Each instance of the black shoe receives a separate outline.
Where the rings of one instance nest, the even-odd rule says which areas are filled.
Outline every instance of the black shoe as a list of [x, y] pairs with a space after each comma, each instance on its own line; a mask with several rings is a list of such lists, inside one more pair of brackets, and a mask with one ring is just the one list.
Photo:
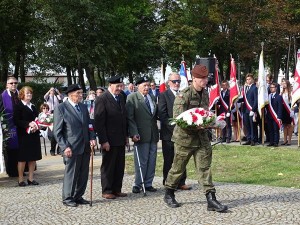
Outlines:
[[18, 186], [23, 187], [27, 186], [26, 185], [26, 184], [23, 180], [22, 182], [18, 182]]
[[282, 143], [280, 144], [282, 145], [287, 145], [288, 142], [287, 141]]
[[28, 185], [39, 185], [39, 183], [38, 182], [34, 180], [30, 181], [28, 178], [27, 181]]
[[132, 191], [132, 193], [140, 193], [141, 190], [140, 189], [138, 186], [133, 186]]
[[206, 195], [208, 206], [207, 205], [207, 210], [209, 211], [224, 212], [228, 210], [228, 207], [226, 205], [222, 205], [221, 203], [216, 200], [216, 198], [215, 193], [211, 192], [208, 192]]
[[251, 141], [251, 146], [255, 146], [256, 145], [254, 141]]
[[76, 207], [79, 205], [75, 204], [77, 203], [73, 201], [69, 201], [67, 202], [63, 202], [63, 205], [70, 207]]
[[270, 147], [275, 145], [271, 143], [270, 143], [266, 146]]
[[55, 153], [54, 152], [50, 152], [51, 156], [55, 156]]
[[232, 141], [228, 140], [227, 139], [226, 143], [230, 143]]
[[176, 201], [174, 193], [174, 190], [172, 189], [166, 189], [165, 195], [164, 198], [165, 204], [166, 202], [168, 206], [172, 208], [176, 208], [180, 206], [180, 204]]
[[278, 147], [278, 144], [275, 144], [272, 146], [277, 147]]
[[90, 202], [82, 198], [80, 199], [75, 201], [76, 204], [81, 204], [82, 205], [86, 204], [90, 204]]
[[248, 141], [242, 144], [243, 145], [250, 145], [251, 143], [252, 142]]
[[148, 187], [145, 187], [145, 190], [151, 192], [155, 192], [158, 190], [152, 186]]

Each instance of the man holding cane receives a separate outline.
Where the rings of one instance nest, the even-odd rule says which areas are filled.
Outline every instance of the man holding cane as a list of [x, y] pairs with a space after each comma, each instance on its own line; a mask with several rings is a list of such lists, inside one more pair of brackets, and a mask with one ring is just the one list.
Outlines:
[[53, 132], [54, 136], [57, 141], [60, 148], [63, 152], [63, 159], [65, 166], [62, 195], [63, 204], [70, 207], [75, 207], [79, 204], [89, 204], [89, 202], [82, 197], [86, 190], [89, 172], [89, 167], [91, 148], [96, 145], [95, 139], [96, 137], [92, 129], [88, 129], [91, 124], [89, 114], [86, 106], [81, 102], [83, 93], [81, 87], [77, 84], [73, 84], [68, 87], [66, 93], [68, 96], [68, 100], [58, 105], [54, 110], [54, 128]]

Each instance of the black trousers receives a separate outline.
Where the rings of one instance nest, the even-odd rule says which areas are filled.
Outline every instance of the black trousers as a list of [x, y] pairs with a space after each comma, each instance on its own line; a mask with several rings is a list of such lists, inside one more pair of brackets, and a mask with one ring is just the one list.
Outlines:
[[17, 169], [18, 162], [18, 158], [19, 150], [17, 149], [10, 149], [7, 147], [6, 153], [8, 154], [4, 155], [5, 161], [5, 163], [6, 171], [9, 177], [18, 177], [18, 167]]
[[101, 173], [101, 177], [102, 193], [104, 194], [108, 194], [117, 193], [121, 192], [125, 166], [125, 146], [110, 146], [110, 150], [108, 151], [102, 150], [102, 158]]
[[[163, 186], [165, 183], [166, 178], [167, 180], [168, 173], [171, 168], [173, 162], [174, 156], [174, 144], [172, 141], [168, 141], [162, 140], [162, 149], [164, 161], [163, 166]], [[186, 170], [185, 170], [179, 182], [178, 186], [186, 185], [185, 184], [185, 182], [187, 177]]]
[[226, 117], [226, 119], [225, 117], [226, 125], [222, 130], [222, 142], [226, 142], [226, 140], [230, 141], [232, 136], [232, 129], [230, 117]]

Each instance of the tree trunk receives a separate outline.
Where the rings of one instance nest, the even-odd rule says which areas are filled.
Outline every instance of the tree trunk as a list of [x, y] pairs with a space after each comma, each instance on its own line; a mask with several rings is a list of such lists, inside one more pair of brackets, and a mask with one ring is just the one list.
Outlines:
[[67, 77], [67, 84], [68, 86], [72, 84], [72, 77], [71, 68], [68, 64], [66, 67]]
[[89, 82], [90, 86], [90, 90], [96, 90], [97, 88], [96, 82], [94, 76], [94, 67], [86, 66], [85, 68], [86, 76]]
[[19, 76], [19, 75], [21, 56], [21, 51], [19, 48], [16, 53], [15, 69], [14, 74], [14, 76], [17, 80]]

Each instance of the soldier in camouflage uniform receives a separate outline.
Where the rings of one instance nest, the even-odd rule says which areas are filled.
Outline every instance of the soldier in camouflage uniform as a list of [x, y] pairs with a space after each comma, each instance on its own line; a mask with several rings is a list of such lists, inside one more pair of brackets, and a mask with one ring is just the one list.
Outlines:
[[[212, 211], [216, 211], [221, 212], [226, 211], [228, 207], [219, 203], [216, 199], [215, 193], [216, 191], [212, 182], [211, 170], [212, 154], [212, 149], [208, 135], [208, 131], [204, 129], [185, 129], [175, 126], [172, 139], [175, 144], [175, 154], [173, 163], [166, 180], [165, 185], [166, 190], [164, 200], [170, 207], [175, 208], [180, 206], [178, 202], [175, 199], [174, 191], [175, 191], [182, 175], [192, 155], [194, 158], [196, 169], [199, 176], [198, 182], [203, 185], [204, 192], [206, 196], [208, 204], [207, 210]], [[199, 107], [206, 109], [208, 109], [209, 103], [209, 98], [208, 93], [205, 89], [208, 81], [208, 71], [206, 67], [202, 65], [197, 65], [192, 69], [193, 82], [191, 86], [182, 90], [175, 100], [173, 110], [173, 117], [175, 118], [183, 112], [189, 109]]]

